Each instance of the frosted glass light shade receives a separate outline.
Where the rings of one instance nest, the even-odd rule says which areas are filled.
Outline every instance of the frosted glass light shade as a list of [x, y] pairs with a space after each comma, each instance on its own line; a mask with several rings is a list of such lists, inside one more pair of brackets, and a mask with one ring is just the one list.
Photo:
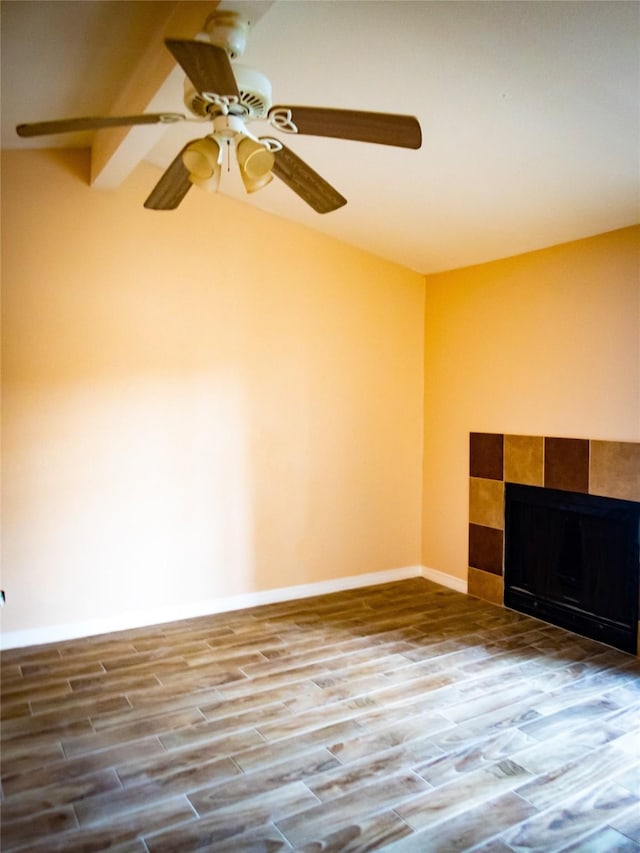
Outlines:
[[272, 151], [263, 144], [246, 136], [237, 144], [237, 156], [240, 167], [242, 173], [252, 180], [258, 180], [266, 176], [271, 170], [274, 164], [274, 155]]
[[207, 137], [190, 144], [182, 154], [182, 161], [189, 174], [191, 182], [199, 184], [203, 181], [207, 181], [214, 177], [219, 170], [220, 148], [214, 139]]
[[273, 174], [269, 172], [261, 178], [257, 179], [253, 179], [249, 177], [241, 170], [241, 175], [245, 189], [249, 194], [257, 191], [268, 185], [273, 179]]
[[192, 184], [208, 192], [216, 192], [218, 189], [220, 181], [221, 169], [217, 168], [213, 175], [208, 178], [198, 178], [191, 174], [189, 175], [189, 179]]
[[238, 142], [236, 147], [237, 157], [244, 186], [248, 193], [254, 192], [264, 187], [274, 179], [271, 170], [275, 161], [274, 154], [267, 146], [249, 137], [245, 137]]

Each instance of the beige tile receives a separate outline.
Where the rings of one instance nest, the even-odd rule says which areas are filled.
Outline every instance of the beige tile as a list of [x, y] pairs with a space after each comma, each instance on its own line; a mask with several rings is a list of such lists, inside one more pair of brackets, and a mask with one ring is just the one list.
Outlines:
[[409, 802], [395, 807], [395, 811], [415, 830], [423, 829], [432, 824], [456, 817], [467, 811], [515, 789], [531, 780], [533, 776], [509, 758], [484, 768], [471, 771], [452, 781], [413, 797]]
[[623, 753], [613, 745], [609, 745], [580, 758], [557, 767], [548, 773], [538, 776], [518, 789], [518, 794], [540, 810], [548, 809], [570, 796], [573, 791], [588, 787], [590, 780], [616, 775], [635, 765], [634, 757]]
[[284, 787], [293, 782], [304, 781], [309, 788], [309, 780], [317, 776], [322, 779], [327, 771], [336, 770], [342, 774], [344, 770], [340, 765], [340, 761], [323, 748], [310, 751], [295, 752], [286, 760], [252, 773], [241, 775], [237, 778], [214, 783], [189, 794], [189, 799], [199, 815], [202, 816], [226, 807], [232, 807], [252, 798], [258, 798], [266, 791], [271, 791]]
[[637, 799], [627, 790], [606, 779], [602, 785], [579, 790], [579, 792], [557, 804], [555, 808], [542, 811], [504, 833], [502, 837], [513, 849], [544, 850], [562, 850], [589, 832], [615, 819], [617, 815], [637, 805]]
[[317, 807], [317, 800], [306, 787], [303, 782], [293, 782], [282, 787], [267, 791], [258, 796], [251, 797], [241, 803], [223, 807], [197, 820], [171, 828], [161, 833], [145, 836], [145, 842], [150, 853], [171, 853], [193, 851], [204, 849], [211, 851], [216, 850], [217, 844], [235, 835], [242, 835], [248, 830], [298, 814], [303, 815]]
[[619, 498], [629, 500], [640, 501], [640, 443], [624, 442], [596, 441], [594, 439], [591, 443], [589, 492], [593, 494]]
[[461, 814], [438, 824], [435, 832], [431, 824], [421, 831], [408, 836], [389, 849], [389, 853], [438, 853], [446, 851], [474, 850], [481, 853], [511, 853], [512, 849], [497, 838], [482, 847], [475, 846], [480, 842], [522, 821], [536, 813], [535, 808], [513, 793], [507, 792], [488, 801], [478, 804]]
[[469, 481], [469, 522], [498, 529], [504, 529], [504, 485], [503, 481], [471, 477]]
[[504, 479], [508, 482], [531, 485], [543, 486], [543, 437], [537, 436], [505, 435], [504, 444]]
[[469, 567], [468, 572], [468, 594], [489, 602], [495, 604], [502, 605], [504, 588], [503, 578], [492, 573]]
[[193, 819], [193, 810], [186, 797], [180, 796], [167, 801], [155, 802], [152, 806], [121, 814], [113, 814], [109, 820], [92, 828], [78, 829], [60, 833], [43, 835], [41, 843], [31, 843], [28, 848], [21, 848], [15, 853], [79, 853], [79, 851], [94, 851], [115, 850], [119, 853], [132, 850], [147, 849], [130, 846], [136, 844], [135, 839], [143, 833], [152, 833]]
[[125, 788], [121, 788], [74, 801], [74, 808], [81, 827], [95, 825], [110, 819], [114, 816], [159, 804], [176, 796], [201, 788], [217, 779], [229, 779], [242, 774], [240, 770], [229, 757], [189, 765], [144, 783]]
[[375, 758], [369, 756], [355, 762], [319, 774], [313, 779], [305, 781], [308, 787], [321, 801], [325, 802], [355, 790], [368, 783], [392, 778], [394, 774], [401, 772], [413, 763], [431, 760], [441, 752], [427, 737], [420, 737], [378, 754]]
[[29, 791], [24, 791], [4, 799], [2, 806], [2, 816], [3, 822], [10, 822], [29, 817], [52, 808], [63, 808], [75, 801], [121, 788], [116, 772], [111, 768], [79, 778], [64, 784], [54, 784]]
[[411, 834], [411, 828], [390, 809], [370, 817], [353, 821], [349, 825], [308, 843], [301, 849], [299, 853], [316, 853], [321, 850], [325, 853], [355, 853], [366, 850], [386, 850], [388, 845]]
[[52, 809], [14, 821], [3, 820], [2, 835], [3, 849], [15, 848], [19, 845], [30, 845], [20, 849], [24, 850], [31, 849], [31, 844], [41, 838], [59, 832], [77, 827], [77, 823], [72, 806], [66, 806], [62, 808]]
[[425, 793], [430, 787], [426, 782], [410, 771], [360, 787], [356, 790], [309, 808], [302, 812], [295, 813], [283, 820], [277, 821], [276, 825], [294, 847], [299, 847], [312, 841], [326, 833], [328, 827], [336, 830], [353, 824], [353, 815], [357, 812], [364, 817], [370, 817], [378, 811], [392, 807], [399, 814], [396, 804]]

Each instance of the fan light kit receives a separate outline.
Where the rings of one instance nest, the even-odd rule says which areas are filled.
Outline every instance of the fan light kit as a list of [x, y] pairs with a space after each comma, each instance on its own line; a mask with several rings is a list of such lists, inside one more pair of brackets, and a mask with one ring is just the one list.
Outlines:
[[314, 135], [418, 149], [422, 141], [420, 124], [414, 116], [352, 110], [299, 106], [272, 106], [271, 83], [261, 72], [234, 62], [243, 55], [250, 22], [238, 12], [217, 10], [206, 19], [203, 33], [194, 40], [166, 39], [165, 45], [186, 74], [184, 100], [191, 117], [178, 113], [151, 113], [142, 115], [74, 118], [18, 125], [16, 132], [22, 137], [115, 127], [187, 121], [212, 123], [211, 133], [188, 142], [168, 167], [144, 203], [146, 208], [158, 210], [176, 209], [193, 185], [214, 191], [218, 189], [224, 152], [234, 146], [242, 181], [248, 194], [262, 189], [276, 176], [318, 213], [330, 212], [346, 204], [346, 199], [333, 187], [278, 139], [271, 136], [256, 136], [246, 126], [253, 121], [266, 121], [272, 129], [281, 133]]

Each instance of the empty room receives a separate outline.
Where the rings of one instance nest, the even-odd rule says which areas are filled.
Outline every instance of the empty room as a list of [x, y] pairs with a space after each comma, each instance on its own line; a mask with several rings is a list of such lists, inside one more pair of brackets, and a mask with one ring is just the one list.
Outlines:
[[427, 0], [149, 0], [1, 0], [2, 171], [1, 175], [2, 305], [1, 846], [12, 853], [187, 853], [191, 851], [494, 853], [640, 851], [640, 167], [640, 4], [636, 2], [431, 2]]

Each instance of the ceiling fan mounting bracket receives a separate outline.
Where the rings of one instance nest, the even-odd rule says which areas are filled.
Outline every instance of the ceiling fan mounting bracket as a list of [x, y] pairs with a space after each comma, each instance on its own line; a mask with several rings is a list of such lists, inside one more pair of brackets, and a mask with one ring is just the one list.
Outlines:
[[232, 60], [239, 58], [244, 54], [250, 21], [240, 13], [235, 11], [218, 9], [208, 16], [204, 25], [204, 30], [211, 44], [222, 47]]

